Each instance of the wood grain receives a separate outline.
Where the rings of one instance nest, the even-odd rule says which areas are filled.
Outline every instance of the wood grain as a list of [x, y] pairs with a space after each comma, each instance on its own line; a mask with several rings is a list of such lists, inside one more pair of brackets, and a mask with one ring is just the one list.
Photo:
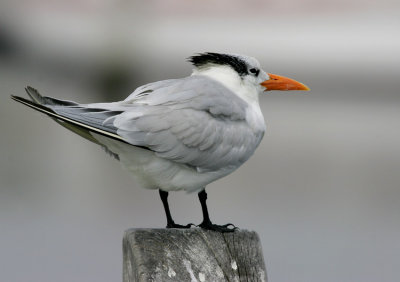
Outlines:
[[142, 281], [200, 281], [267, 281], [266, 271], [260, 241], [257, 234], [251, 231], [241, 230], [224, 234], [196, 228], [190, 229], [131, 229], [126, 231], [123, 240], [123, 257], [124, 261], [123, 272], [123, 282]]

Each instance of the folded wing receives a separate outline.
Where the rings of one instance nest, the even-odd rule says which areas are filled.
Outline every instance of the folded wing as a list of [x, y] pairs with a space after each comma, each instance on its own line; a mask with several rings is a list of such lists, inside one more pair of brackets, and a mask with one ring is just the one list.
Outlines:
[[83, 136], [95, 132], [110, 138], [154, 151], [157, 156], [193, 167], [200, 171], [212, 171], [224, 167], [237, 167], [249, 158], [262, 138], [262, 133], [254, 132], [248, 125], [246, 121], [246, 114], [247, 104], [222, 85], [208, 78], [196, 76], [178, 80], [170, 80], [146, 85], [139, 88], [124, 101], [112, 103], [82, 104], [41, 96], [35, 89], [28, 87], [27, 92], [33, 101], [14, 96], [13, 99], [48, 115], [60, 122], [79, 129], [74, 131], [89, 140], [94, 136]]

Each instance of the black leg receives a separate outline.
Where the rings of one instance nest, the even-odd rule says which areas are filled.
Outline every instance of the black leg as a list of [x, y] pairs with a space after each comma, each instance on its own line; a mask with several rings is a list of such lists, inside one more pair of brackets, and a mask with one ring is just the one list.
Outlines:
[[221, 225], [217, 225], [212, 223], [209, 217], [209, 215], [206, 203], [207, 198], [207, 194], [205, 190], [205, 189], [198, 193], [199, 200], [202, 208], [203, 216], [203, 222], [198, 226], [204, 229], [211, 230], [223, 233], [228, 232], [233, 232], [236, 228], [233, 224], [229, 223], [230, 224]]
[[167, 219], [167, 224], [166, 228], [190, 228], [192, 224], [184, 225], [175, 224], [175, 223], [172, 218], [169, 207], [168, 200], [168, 192], [164, 191], [163, 192], [160, 188], [159, 190], [160, 198], [161, 198], [165, 211]]

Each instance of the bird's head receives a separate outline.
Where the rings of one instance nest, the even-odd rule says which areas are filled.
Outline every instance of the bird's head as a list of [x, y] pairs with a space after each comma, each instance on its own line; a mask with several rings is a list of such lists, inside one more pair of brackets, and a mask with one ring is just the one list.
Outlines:
[[188, 59], [195, 67], [193, 74], [207, 75], [219, 81], [235, 92], [240, 88], [244, 87], [250, 91], [254, 89], [258, 94], [264, 91], [277, 90], [309, 90], [309, 88], [303, 84], [292, 79], [277, 75], [268, 73], [262, 70], [259, 63], [255, 58], [236, 54], [225, 54], [208, 52], [206, 53], [202, 53], [192, 56]]

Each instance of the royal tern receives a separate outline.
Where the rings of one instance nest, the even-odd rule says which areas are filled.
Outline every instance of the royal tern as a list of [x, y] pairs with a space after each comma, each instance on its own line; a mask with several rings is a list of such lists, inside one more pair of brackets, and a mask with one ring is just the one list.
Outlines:
[[188, 228], [192, 225], [178, 225], [172, 219], [167, 199], [169, 191], [184, 190], [190, 192], [197, 192], [203, 212], [203, 220], [199, 227], [220, 232], [230, 232], [234, 230], [234, 226], [230, 224], [222, 225], [213, 224], [210, 220], [206, 204], [207, 195], [205, 191], [206, 185], [234, 171], [250, 158], [262, 139], [266, 128], [259, 104], [259, 94], [271, 90], [310, 90], [307, 86], [294, 80], [262, 71], [258, 61], [251, 57], [233, 54], [207, 53], [197, 54], [188, 58], [194, 67], [192, 74], [185, 78], [160, 81], [147, 84], [138, 88], [122, 102], [83, 104], [42, 96], [33, 88], [27, 86], [26, 91], [31, 100], [16, 96], [11, 96], [15, 100], [48, 115], [64, 127], [93, 142], [102, 146], [128, 170], [144, 188], [158, 189], [167, 216], [167, 228]]

